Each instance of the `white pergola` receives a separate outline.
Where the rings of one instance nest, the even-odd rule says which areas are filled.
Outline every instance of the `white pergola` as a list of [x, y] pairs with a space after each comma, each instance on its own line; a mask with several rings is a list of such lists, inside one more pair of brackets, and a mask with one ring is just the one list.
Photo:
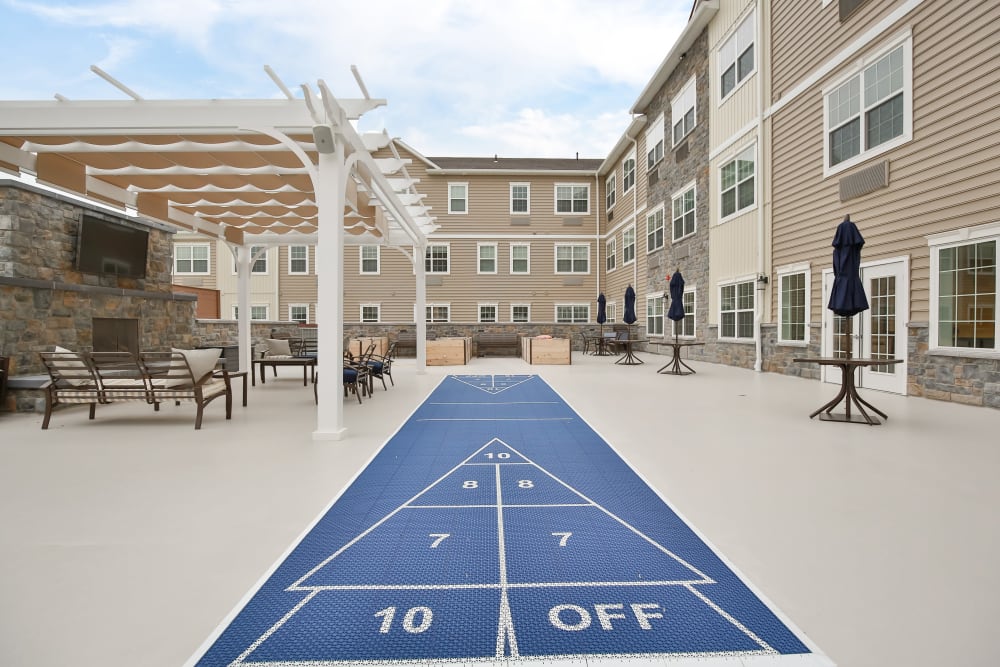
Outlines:
[[[315, 245], [318, 266], [318, 344], [325, 359], [337, 361], [343, 356], [343, 245], [377, 244], [395, 247], [411, 258], [416, 278], [416, 314], [425, 310], [424, 256], [428, 234], [437, 228], [391, 138], [386, 132], [359, 134], [351, 123], [386, 101], [371, 98], [355, 67], [351, 67], [363, 96], [358, 99], [336, 99], [322, 79], [313, 87], [303, 83], [301, 97], [296, 97], [270, 68], [264, 68], [285, 99], [227, 100], [147, 100], [97, 67], [91, 69], [132, 99], [108, 101], [74, 101], [57, 94], [54, 101], [0, 101], [0, 171], [32, 175], [41, 182], [147, 218], [225, 241], [236, 258], [239, 280], [238, 322], [241, 369], [251, 370], [249, 282], [252, 246]], [[315, 439], [341, 439], [345, 433], [340, 383], [320, 383]], [[423, 317], [417, 317], [417, 372], [424, 372], [426, 327]]]

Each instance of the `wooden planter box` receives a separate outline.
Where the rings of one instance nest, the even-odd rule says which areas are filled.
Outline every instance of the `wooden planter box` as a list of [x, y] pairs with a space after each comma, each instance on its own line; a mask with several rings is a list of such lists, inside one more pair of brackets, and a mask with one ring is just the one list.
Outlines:
[[472, 339], [468, 337], [457, 337], [453, 338], [441, 338], [426, 341], [426, 362], [427, 366], [462, 365], [467, 364], [471, 357]]
[[356, 357], [365, 351], [371, 343], [375, 342], [376, 346], [374, 352], [375, 355], [384, 356], [388, 348], [388, 338], [384, 336], [378, 337], [363, 337], [350, 339], [349, 344], [349, 350], [352, 355]]
[[530, 364], [549, 365], [567, 365], [571, 363], [571, 341], [567, 338], [554, 338], [548, 339], [526, 337], [522, 339], [522, 359]]

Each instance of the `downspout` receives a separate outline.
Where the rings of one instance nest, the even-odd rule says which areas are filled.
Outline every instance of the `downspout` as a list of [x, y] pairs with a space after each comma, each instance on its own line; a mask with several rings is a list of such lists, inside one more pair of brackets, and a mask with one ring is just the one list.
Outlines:
[[633, 184], [633, 228], [635, 232], [633, 240], [634, 246], [633, 269], [633, 279], [632, 284], [634, 288], [638, 283], [637, 279], [638, 271], [638, 260], [639, 256], [638, 249], [638, 209], [637, 192], [639, 183], [637, 174], [639, 162], [637, 148], [637, 133], [633, 140], [633, 152], [635, 155], [636, 163], [634, 168], [636, 176], [636, 180]]
[[[758, 101], [756, 139], [758, 168], [755, 186], [757, 201], [757, 278], [768, 278], [768, 274], [765, 270], [764, 245], [765, 239], [764, 216], [764, 186], [763, 182], [764, 166], [764, 129], [763, 68], [761, 64], [764, 56], [763, 31], [763, 5], [765, 0], [758, 0], [756, 9], [755, 26], [755, 39], [758, 56], [755, 87]], [[762, 332], [763, 302], [768, 291], [768, 284], [755, 279], [755, 353], [754, 372], [762, 372]]]
[[599, 186], [600, 176], [599, 172], [595, 171], [595, 193], [597, 193], [596, 201], [595, 228], [595, 254], [597, 261], [597, 266], [595, 271], [597, 294], [595, 300], [601, 292], [601, 278], [600, 259], [601, 255], [600, 250], [601, 241], [600, 224], [600, 191]]

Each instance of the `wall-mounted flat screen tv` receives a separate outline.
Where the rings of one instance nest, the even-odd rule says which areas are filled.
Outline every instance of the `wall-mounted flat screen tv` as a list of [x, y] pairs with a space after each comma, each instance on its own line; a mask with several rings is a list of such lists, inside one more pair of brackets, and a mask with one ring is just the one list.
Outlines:
[[77, 251], [76, 269], [85, 273], [104, 275], [114, 275], [133, 278], [145, 278], [148, 248], [148, 231], [86, 215], [81, 220]]

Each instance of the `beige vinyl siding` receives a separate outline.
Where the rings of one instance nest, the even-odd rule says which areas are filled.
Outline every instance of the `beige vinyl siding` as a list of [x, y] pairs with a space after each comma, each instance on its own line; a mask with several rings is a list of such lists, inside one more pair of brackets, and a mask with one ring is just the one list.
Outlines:
[[[209, 245], [209, 275], [203, 275], [173, 274], [173, 254], [171, 258], [171, 264], [172, 282], [176, 284], [207, 289], [218, 289], [217, 273], [218, 251], [214, 239], [198, 234], [187, 232], [179, 232], [172, 237], [171, 241], [173, 245], [205, 244]], [[228, 256], [232, 257], [227, 248], [222, 246]]]
[[[250, 274], [250, 306], [264, 305], [268, 306], [268, 320], [282, 320], [287, 318], [287, 313], [279, 312], [278, 303], [277, 247], [272, 247], [267, 250], [267, 261], [268, 271], [266, 275]], [[220, 314], [223, 319], [232, 318], [233, 306], [238, 304], [238, 276], [234, 273], [235, 261], [229, 248], [223, 240], [213, 243], [215, 254], [219, 261], [214, 270], [220, 292]]]
[[[279, 296], [279, 312], [273, 315], [273, 319], [288, 320], [290, 315], [289, 308], [290, 304], [307, 304], [309, 308], [309, 323], [315, 323], [316, 319], [317, 281], [315, 270], [315, 247], [307, 246], [308, 274], [289, 274], [289, 246], [282, 245], [278, 249], [279, 258], [278, 265], [279, 270], [278, 279], [280, 285]], [[345, 257], [351, 253], [351, 246], [345, 246]]]
[[[839, 76], [839, 69], [774, 115], [773, 210], [775, 266], [810, 261], [812, 268], [812, 320], [817, 322], [825, 305], [818, 297], [822, 270], [831, 266], [831, 242], [835, 227], [848, 212], [866, 239], [863, 262], [906, 256], [910, 258], [910, 320], [923, 323], [929, 320], [929, 252], [925, 236], [1000, 221], [1000, 101], [995, 91], [1000, 89], [1000, 69], [996, 68], [995, 54], [1000, 52], [1000, 36], [994, 27], [1000, 22], [1000, 2], [985, 3], [968, 3], [962, 12], [955, 12], [945, 3], [925, 2], [904, 21], [912, 30], [913, 56], [913, 141], [847, 170], [823, 179], [822, 87]], [[839, 202], [839, 180], [882, 160], [889, 160], [889, 187], [846, 202]], [[902, 26], [896, 26], [866, 51], [877, 53]]]
[[[716, 147], [745, 130], [748, 124], [756, 119], [758, 112], [758, 98], [755, 77], [759, 75], [761, 68], [761, 44], [754, 43], [755, 66], [754, 72], [743, 82], [720, 104], [721, 92], [720, 84], [722, 69], [720, 65], [719, 52], [721, 46], [731, 36], [738, 26], [744, 20], [755, 3], [749, 0], [720, 2], [720, 10], [709, 26], [709, 72], [710, 108], [706, 110], [706, 118], [710, 117], [709, 129], [711, 146]], [[755, 20], [761, 20], [759, 10]]]
[[[347, 324], [360, 322], [360, 304], [365, 303], [380, 303], [380, 318], [382, 323], [392, 323], [409, 324], [414, 322], [413, 307], [416, 297], [416, 279], [411, 261], [400, 251], [391, 247], [382, 247], [380, 254], [380, 275], [360, 275], [359, 252], [358, 246], [345, 246], [345, 275], [344, 320]], [[412, 248], [406, 248], [407, 252], [412, 252]]]

